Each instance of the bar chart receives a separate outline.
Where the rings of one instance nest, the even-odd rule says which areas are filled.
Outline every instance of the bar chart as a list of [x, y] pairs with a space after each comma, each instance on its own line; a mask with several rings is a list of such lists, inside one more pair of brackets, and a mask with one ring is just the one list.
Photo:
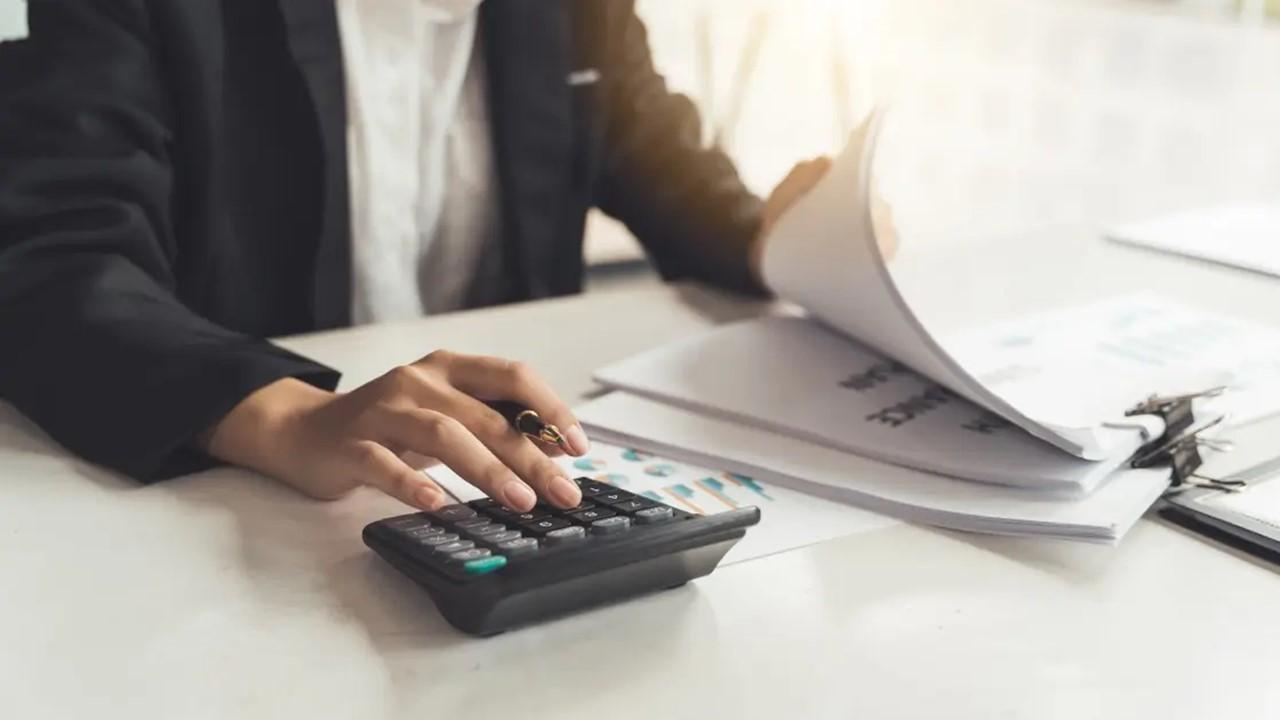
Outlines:
[[737, 474], [717, 471], [659, 458], [643, 451], [598, 443], [590, 456], [567, 461], [573, 471], [597, 481], [629, 490], [653, 500], [696, 514], [711, 514], [753, 505], [763, 507], [774, 500], [770, 490], [753, 478]]

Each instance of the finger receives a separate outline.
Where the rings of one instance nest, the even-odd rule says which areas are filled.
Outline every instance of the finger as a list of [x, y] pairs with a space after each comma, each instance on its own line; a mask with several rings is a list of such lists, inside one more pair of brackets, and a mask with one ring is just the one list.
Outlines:
[[432, 408], [457, 421], [540, 496], [555, 505], [566, 508], [576, 507], [581, 501], [581, 491], [568, 475], [541, 450], [538, 444], [531, 441], [511, 426], [509, 420], [502, 414], [471, 396], [446, 384], [438, 384], [430, 389], [430, 404]]
[[[365, 431], [398, 451], [406, 458], [422, 452], [420, 448], [409, 443], [422, 442], [392, 426], [415, 423], [415, 411], [425, 408], [461, 424], [473, 440], [477, 439], [509, 470], [524, 481], [526, 493], [530, 487], [538, 495], [559, 506], [574, 507], [581, 503], [581, 491], [539, 448], [514, 429], [503, 415], [453, 386], [448, 379], [445, 363], [454, 357], [437, 353], [424, 360], [431, 368], [409, 368], [398, 371], [389, 382], [395, 382], [393, 392], [404, 401], [394, 399], [372, 409], [366, 416]], [[503, 503], [507, 501], [500, 490], [495, 495], [482, 479], [465, 478]], [[461, 475], [465, 474], [442, 456], [437, 456]], [[522, 497], [511, 500], [519, 505]], [[375, 427], [368, 427], [372, 417]]]
[[797, 164], [791, 171], [776, 187], [766, 201], [764, 234], [768, 234], [781, 217], [801, 198], [812, 190], [827, 173], [831, 165], [831, 161], [825, 157]]
[[830, 158], [820, 157], [801, 162], [795, 165], [781, 183], [779, 183], [779, 187], [801, 185], [814, 182], [824, 176], [831, 166]]
[[544, 421], [554, 425], [564, 434], [567, 442], [566, 450], [578, 457], [589, 452], [590, 444], [584, 431], [568, 407], [541, 377], [525, 364], [495, 357], [454, 355], [450, 357], [445, 368], [446, 377], [454, 387], [479, 400], [503, 400], [517, 402], [537, 412]]
[[534, 488], [538, 495], [554, 505], [564, 508], [574, 508], [581, 503], [581, 492], [577, 485], [569, 479], [567, 473], [533, 442], [515, 430], [502, 415], [474, 398], [456, 390], [456, 397], [451, 400], [447, 413], [456, 418], [497, 456], [507, 466]]
[[473, 434], [457, 420], [444, 413], [420, 408], [382, 408], [371, 420], [374, 432], [388, 444], [438, 459], [466, 481], [480, 489], [490, 497], [513, 509], [528, 511], [535, 505], [537, 497], [533, 489], [523, 481]]
[[400, 459], [415, 470], [423, 470], [439, 463], [438, 459], [420, 455], [414, 452], [407, 451], [400, 454]]
[[899, 244], [897, 231], [892, 206], [886, 202], [877, 194], [872, 197], [872, 220], [874, 233], [883, 258], [887, 261], [892, 260], [896, 254]]
[[441, 488], [420, 472], [409, 466], [387, 447], [372, 441], [364, 441], [354, 445], [354, 456], [361, 481], [411, 506], [426, 510], [434, 510], [446, 503], [447, 497]]
[[797, 165], [775, 190], [776, 204], [782, 209], [790, 207], [801, 197], [809, 192], [826, 174], [830, 167], [830, 160], [826, 158], [820, 158]]

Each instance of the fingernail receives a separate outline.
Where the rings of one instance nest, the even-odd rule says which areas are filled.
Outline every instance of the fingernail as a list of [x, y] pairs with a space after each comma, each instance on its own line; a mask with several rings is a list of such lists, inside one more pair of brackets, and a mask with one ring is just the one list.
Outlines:
[[580, 424], [575, 424], [566, 431], [565, 436], [570, 448], [575, 455], [583, 455], [590, 451], [590, 442]]
[[501, 491], [501, 500], [507, 507], [517, 510], [526, 511], [532, 508], [536, 503], [537, 498], [532, 489], [522, 482], [517, 480], [508, 483]]
[[554, 503], [565, 508], [575, 507], [581, 503], [581, 491], [575, 483], [563, 476], [557, 476], [549, 483], [548, 491]]
[[443, 501], [443, 496], [436, 490], [429, 488], [423, 488], [418, 490], [415, 496], [419, 505], [425, 509], [430, 510], [436, 509]]

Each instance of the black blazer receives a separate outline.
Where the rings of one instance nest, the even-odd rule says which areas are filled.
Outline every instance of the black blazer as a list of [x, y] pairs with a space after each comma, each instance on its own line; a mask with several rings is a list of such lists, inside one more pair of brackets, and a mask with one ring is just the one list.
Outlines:
[[[191, 442], [252, 391], [289, 375], [331, 389], [338, 374], [268, 343], [263, 338], [349, 324], [349, 231], [343, 66], [333, 0], [30, 0], [31, 39], [0, 45], [0, 393], [70, 449], [94, 461], [147, 481], [193, 470], [207, 463]], [[701, 146], [700, 120], [688, 99], [670, 93], [651, 63], [646, 34], [630, 0], [486, 0], [481, 10], [501, 192], [510, 301], [578, 292], [581, 285], [584, 214], [595, 205], [623, 221], [640, 238], [664, 276], [700, 278], [734, 288], [752, 290], [743, 247], [758, 230], [760, 202], [745, 190], [727, 157]], [[569, 84], [571, 73], [594, 69], [600, 80], [589, 85]]]

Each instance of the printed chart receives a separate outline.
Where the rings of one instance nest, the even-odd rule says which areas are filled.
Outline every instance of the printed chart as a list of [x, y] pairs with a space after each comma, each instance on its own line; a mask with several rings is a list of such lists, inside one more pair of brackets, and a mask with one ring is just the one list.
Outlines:
[[764, 507], [775, 500], [762, 484], [749, 477], [732, 473], [712, 471], [666, 460], [632, 449], [621, 448], [597, 443], [591, 456], [566, 461], [571, 472], [633, 492], [695, 514], [711, 514], [748, 506]]

